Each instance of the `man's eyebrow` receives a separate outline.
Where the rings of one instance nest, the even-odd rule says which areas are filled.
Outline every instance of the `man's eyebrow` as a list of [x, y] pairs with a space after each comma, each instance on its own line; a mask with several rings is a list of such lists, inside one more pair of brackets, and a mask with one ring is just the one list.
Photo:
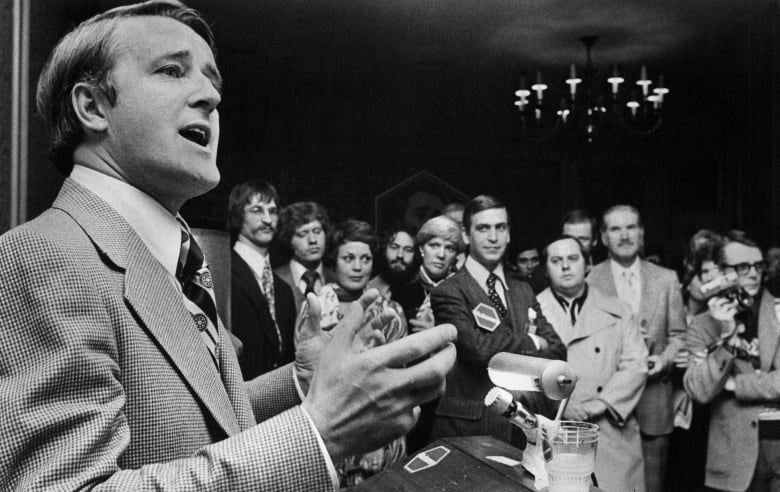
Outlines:
[[[211, 81], [217, 91], [221, 93], [223, 80], [218, 68], [213, 63], [209, 62], [204, 68], [204, 72]], [[159, 62], [165, 60], [174, 60], [182, 62], [191, 62], [192, 56], [190, 51], [186, 49], [164, 54], [163, 54], [154, 61]]]

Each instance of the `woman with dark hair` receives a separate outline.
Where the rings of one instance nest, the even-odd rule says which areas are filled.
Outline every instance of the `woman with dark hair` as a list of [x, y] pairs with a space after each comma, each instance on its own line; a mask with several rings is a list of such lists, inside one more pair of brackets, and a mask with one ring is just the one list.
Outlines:
[[[321, 311], [320, 325], [323, 330], [328, 330], [335, 326], [348, 310], [350, 304], [363, 294], [371, 277], [374, 258], [378, 248], [378, 240], [372, 228], [367, 222], [350, 219], [335, 226], [331, 235], [324, 261], [326, 267], [332, 270], [334, 282], [324, 285], [318, 295]], [[406, 439], [402, 437], [393, 441], [382, 448], [360, 456], [353, 456], [335, 464], [342, 489], [359, 483], [406, 456]], [[380, 297], [364, 311], [366, 321], [374, 319], [384, 312], [392, 314], [392, 319], [383, 325], [382, 334], [386, 344], [407, 335], [406, 322], [399, 303]], [[306, 305], [299, 316], [296, 326], [296, 344], [299, 339], [302, 325], [308, 314], [308, 305]], [[324, 359], [321, 364], [328, 363]]]

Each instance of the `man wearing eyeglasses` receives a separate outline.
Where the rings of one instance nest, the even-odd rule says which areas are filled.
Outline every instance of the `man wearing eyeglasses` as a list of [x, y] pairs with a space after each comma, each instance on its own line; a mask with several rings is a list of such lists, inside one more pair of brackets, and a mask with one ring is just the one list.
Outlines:
[[705, 485], [716, 490], [743, 491], [763, 491], [776, 490], [780, 480], [780, 456], [777, 440], [758, 440], [776, 431], [761, 414], [780, 400], [780, 354], [777, 349], [780, 330], [776, 309], [776, 299], [762, 287], [762, 275], [767, 266], [760, 247], [743, 233], [733, 232], [726, 235], [727, 241], [715, 254], [722, 274], [738, 274], [737, 283], [743, 298], [732, 295], [718, 295], [708, 300], [708, 311], [695, 316], [689, 329], [687, 346], [691, 355], [684, 379], [685, 389], [700, 403], [710, 403], [711, 411]]

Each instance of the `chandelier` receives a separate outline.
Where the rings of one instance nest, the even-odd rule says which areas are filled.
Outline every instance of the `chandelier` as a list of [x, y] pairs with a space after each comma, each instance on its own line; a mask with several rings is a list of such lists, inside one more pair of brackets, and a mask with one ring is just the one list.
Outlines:
[[592, 142], [600, 129], [609, 126], [616, 126], [631, 133], [646, 135], [660, 128], [664, 98], [670, 91], [664, 84], [664, 78], [661, 74], [654, 83], [648, 76], [646, 67], [642, 66], [635, 84], [628, 83], [621, 75], [618, 65], [613, 65], [608, 77], [597, 77], [597, 70], [593, 65], [591, 53], [593, 46], [598, 40], [598, 36], [582, 36], [581, 40], [587, 51], [586, 64], [580, 71], [574, 63], [570, 65], [568, 75], [557, 94], [544, 83], [541, 71], [537, 71], [534, 82], [528, 88], [525, 75], [521, 75], [519, 88], [515, 93], [518, 99], [514, 103], [519, 111], [523, 134], [528, 138], [535, 141], [547, 140], [563, 129], [579, 129], [584, 133], [588, 143]]

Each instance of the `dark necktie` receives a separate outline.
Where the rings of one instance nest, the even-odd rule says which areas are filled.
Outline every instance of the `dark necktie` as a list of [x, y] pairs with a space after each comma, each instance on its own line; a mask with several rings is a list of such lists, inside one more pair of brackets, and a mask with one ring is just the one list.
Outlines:
[[310, 293], [315, 293], [315, 284], [319, 277], [319, 275], [317, 271], [307, 269], [303, 274], [301, 278], [305, 283], [305, 287], [304, 296]]
[[202, 252], [196, 241], [182, 223], [181, 248], [176, 273], [176, 278], [181, 284], [183, 293], [194, 305], [186, 305], [192, 316], [195, 324], [216, 366], [219, 367], [217, 348], [219, 339], [218, 328], [218, 318], [214, 294], [212, 277]]
[[507, 314], [507, 310], [502, 301], [495, 288], [496, 281], [498, 280], [498, 276], [491, 272], [488, 277], [486, 283], [488, 290], [488, 296], [502, 319]]

